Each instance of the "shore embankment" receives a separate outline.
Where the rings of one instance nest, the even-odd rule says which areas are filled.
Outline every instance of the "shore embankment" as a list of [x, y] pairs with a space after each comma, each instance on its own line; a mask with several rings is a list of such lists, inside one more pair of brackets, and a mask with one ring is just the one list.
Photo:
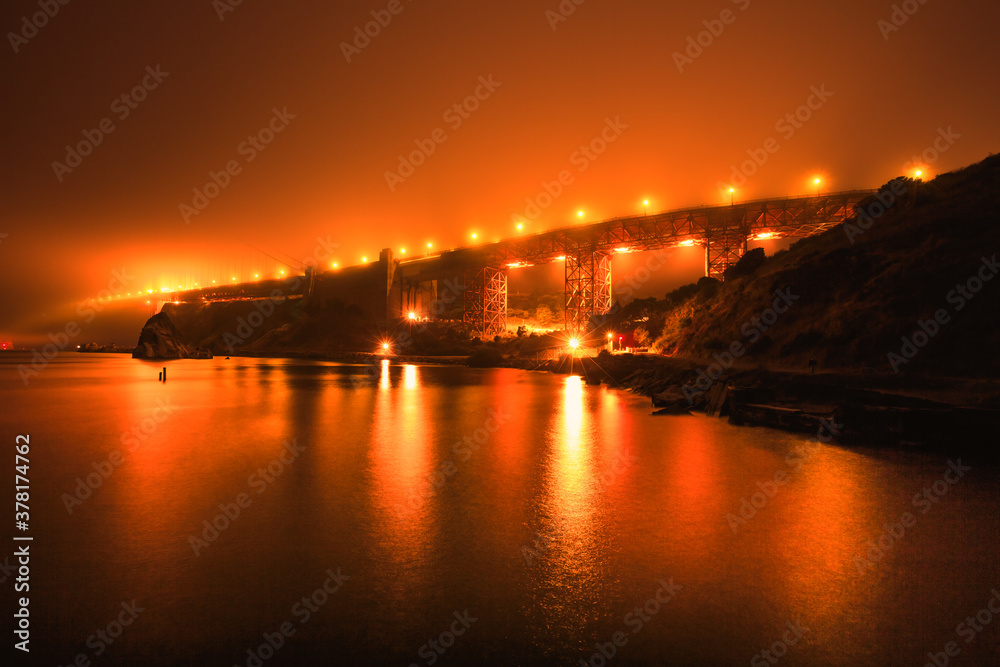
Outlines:
[[877, 374], [832, 370], [821, 371], [771, 370], [765, 367], [726, 370], [705, 361], [641, 355], [603, 355], [578, 359], [567, 355], [533, 366], [537, 370], [581, 375], [588, 384], [604, 384], [648, 396], [657, 414], [681, 414], [698, 411], [713, 417], [726, 417], [732, 424], [766, 426], [805, 434], [828, 433], [841, 444], [903, 447], [946, 451], [958, 442], [992, 454], [995, 449], [996, 426], [1000, 421], [1000, 383], [990, 379], [934, 377]]

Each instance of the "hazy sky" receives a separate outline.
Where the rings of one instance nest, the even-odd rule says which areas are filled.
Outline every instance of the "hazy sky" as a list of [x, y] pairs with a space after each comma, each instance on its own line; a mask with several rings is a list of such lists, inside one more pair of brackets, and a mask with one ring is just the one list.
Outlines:
[[[736, 198], [811, 193], [813, 176], [822, 175], [824, 191], [876, 187], [907, 169], [910, 159], [929, 149], [931, 175], [977, 161], [1000, 147], [998, 6], [988, 0], [910, 0], [894, 14], [892, 2], [720, 0], [694, 3], [547, 0], [349, 2], [188, 0], [154, 3], [13, 0], [3, 5], [3, 213], [0, 224], [0, 340], [61, 328], [66, 306], [96, 295], [124, 270], [127, 292], [277, 270], [272, 257], [306, 259], [323, 239], [343, 267], [384, 248], [448, 247], [514, 234], [513, 215], [533, 231], [574, 223], [578, 209], [590, 220], [641, 212], [644, 198], [652, 211], [724, 200], [719, 188], [751, 154], [759, 157]], [[700, 267], [697, 252], [659, 275], [656, 292]], [[536, 215], [529, 205], [565, 169], [573, 180]], [[213, 171], [220, 186], [199, 200]], [[416, 151], [412, 173], [399, 161]], [[48, 5], [59, 8], [53, 17], [38, 14]]]

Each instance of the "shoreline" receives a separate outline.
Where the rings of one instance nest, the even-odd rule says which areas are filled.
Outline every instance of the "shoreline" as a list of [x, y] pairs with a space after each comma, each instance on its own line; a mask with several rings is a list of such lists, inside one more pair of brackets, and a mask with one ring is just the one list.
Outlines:
[[[565, 354], [542, 362], [509, 356], [493, 367], [581, 376], [588, 385], [605, 385], [649, 397], [654, 414], [689, 414], [697, 411], [742, 426], [763, 426], [806, 435], [832, 431], [832, 441], [845, 446], [889, 447], [906, 451], [953, 451], [956, 442], [980, 443], [976, 450], [993, 457], [998, 448], [987, 444], [1000, 420], [1000, 381], [989, 378], [950, 378], [929, 376], [889, 375], [831, 369], [813, 373], [786, 368], [769, 370], [766, 366], [731, 368], [716, 372], [706, 361], [647, 355], [599, 355], [595, 357], [575, 357]], [[228, 357], [318, 361], [363, 365], [382, 362], [444, 366], [468, 366], [468, 355], [384, 355], [368, 352], [321, 353], [276, 351], [269, 353], [231, 353]]]

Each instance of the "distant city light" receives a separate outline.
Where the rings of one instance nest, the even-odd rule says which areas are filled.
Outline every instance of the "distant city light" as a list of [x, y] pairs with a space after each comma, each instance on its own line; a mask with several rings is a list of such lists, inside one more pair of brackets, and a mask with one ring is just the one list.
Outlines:
[[338, 268], [338, 264], [337, 262], [333, 262], [331, 267], [335, 269]]

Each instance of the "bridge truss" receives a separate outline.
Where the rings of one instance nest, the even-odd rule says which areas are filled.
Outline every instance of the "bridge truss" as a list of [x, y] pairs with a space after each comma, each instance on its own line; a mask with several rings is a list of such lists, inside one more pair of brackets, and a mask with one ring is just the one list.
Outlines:
[[[852, 217], [855, 206], [875, 191], [863, 190], [798, 197], [750, 201], [721, 206], [706, 206], [670, 211], [652, 215], [621, 217], [600, 222], [558, 229], [526, 237], [506, 240], [486, 247], [485, 261], [495, 271], [565, 260], [565, 327], [573, 334], [584, 333], [591, 316], [607, 313], [611, 306], [611, 258], [616, 254], [698, 245], [705, 249], [705, 274], [721, 280], [726, 269], [736, 263], [746, 251], [750, 240], [790, 237], [804, 237], [820, 233]], [[499, 311], [502, 298], [505, 306], [506, 280], [485, 281], [481, 301]], [[488, 320], [495, 331], [499, 319], [494, 316]], [[481, 310], [475, 310], [473, 317], [478, 322], [481, 317]], [[492, 285], [503, 292], [488, 293]]]

